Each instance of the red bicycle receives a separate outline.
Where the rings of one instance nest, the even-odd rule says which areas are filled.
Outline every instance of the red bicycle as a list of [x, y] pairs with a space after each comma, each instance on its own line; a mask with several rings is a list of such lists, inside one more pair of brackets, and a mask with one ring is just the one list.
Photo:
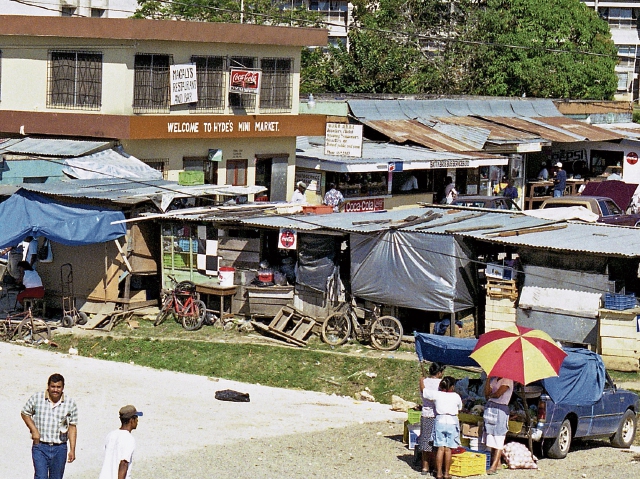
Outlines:
[[154, 322], [154, 327], [162, 324], [170, 315], [174, 316], [177, 322], [181, 323], [184, 329], [191, 331], [197, 330], [203, 325], [207, 312], [205, 303], [199, 299], [199, 295], [196, 291], [196, 287], [194, 283], [190, 281], [183, 281], [179, 282], [171, 275], [168, 276], [174, 285], [173, 290], [163, 290], [165, 297], [161, 308]]

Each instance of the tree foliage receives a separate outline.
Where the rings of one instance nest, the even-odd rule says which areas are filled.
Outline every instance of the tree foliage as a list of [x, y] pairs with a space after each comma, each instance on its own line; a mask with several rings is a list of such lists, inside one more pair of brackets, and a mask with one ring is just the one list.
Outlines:
[[610, 99], [616, 90], [617, 80], [615, 73], [616, 53], [606, 22], [578, 0], [487, 0], [483, 2], [427, 0], [382, 0], [374, 7], [358, 0], [354, 10], [354, 26], [349, 33], [349, 51], [334, 48], [323, 58], [318, 54], [305, 56], [303, 64], [303, 82], [312, 72], [313, 80], [306, 87], [313, 85], [316, 91], [386, 93], [470, 94], [500, 96], [518, 96], [590, 99]]

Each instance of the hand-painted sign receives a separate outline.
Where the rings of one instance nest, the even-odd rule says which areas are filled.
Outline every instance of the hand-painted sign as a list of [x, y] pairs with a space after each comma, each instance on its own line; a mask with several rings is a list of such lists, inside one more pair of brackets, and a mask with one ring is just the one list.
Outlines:
[[196, 64], [184, 64], [182, 65], [170, 65], [170, 105], [175, 105], [189, 103], [193, 103], [198, 101], [197, 91]]

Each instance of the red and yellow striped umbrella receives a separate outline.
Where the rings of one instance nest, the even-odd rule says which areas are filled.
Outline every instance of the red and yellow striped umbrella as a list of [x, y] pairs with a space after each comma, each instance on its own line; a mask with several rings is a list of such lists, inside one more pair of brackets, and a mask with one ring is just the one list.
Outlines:
[[554, 341], [548, 334], [542, 331], [520, 326], [516, 326], [507, 329], [491, 331], [481, 335], [474, 349], [470, 355], [483, 369], [490, 376], [504, 377], [522, 384], [528, 384], [540, 379], [557, 376], [563, 361], [567, 355]]

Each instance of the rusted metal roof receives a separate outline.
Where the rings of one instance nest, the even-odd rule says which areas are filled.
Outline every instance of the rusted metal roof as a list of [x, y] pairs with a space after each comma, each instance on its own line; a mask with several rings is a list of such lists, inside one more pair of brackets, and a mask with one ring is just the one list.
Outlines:
[[[490, 121], [500, 124], [506, 127], [536, 135], [537, 137], [556, 142], [575, 142], [584, 140], [584, 138], [574, 135], [569, 132], [563, 132], [557, 128], [555, 129], [550, 126], [546, 126], [530, 121], [524, 118], [502, 117], [491, 117]], [[483, 118], [488, 121], [490, 119]]]
[[620, 140], [625, 136], [600, 127], [566, 117], [543, 117], [537, 119], [541, 122], [552, 125], [585, 137], [585, 139], [592, 141], [605, 141]]
[[388, 137], [393, 141], [400, 144], [409, 143], [415, 143], [435, 151], [477, 151], [482, 149], [482, 146], [478, 148], [452, 137], [442, 133], [416, 120], [378, 120], [370, 121], [362, 120], [362, 123], [383, 134]]
[[481, 128], [491, 131], [487, 139], [491, 140], [511, 141], [516, 142], [526, 140], [542, 140], [540, 136], [529, 132], [516, 129], [497, 123], [491, 120], [469, 116], [462, 117], [441, 117], [436, 120], [446, 124], [467, 126]]

